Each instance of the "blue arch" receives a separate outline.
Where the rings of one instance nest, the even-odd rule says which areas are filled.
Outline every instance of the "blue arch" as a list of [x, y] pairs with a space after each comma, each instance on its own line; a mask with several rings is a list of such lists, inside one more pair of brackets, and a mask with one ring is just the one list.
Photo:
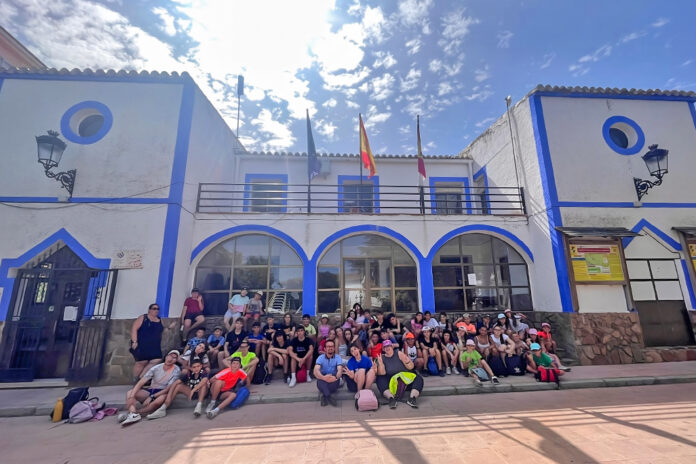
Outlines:
[[0, 287], [4, 288], [0, 305], [0, 321], [4, 321], [7, 316], [15, 278], [9, 277], [9, 270], [13, 268], [18, 268], [24, 265], [36, 256], [60, 240], [67, 245], [88, 267], [95, 269], [109, 269], [111, 259], [101, 259], [94, 256], [69, 233], [64, 227], [60, 229], [18, 257], [16, 258], [5, 258], [0, 261]]
[[[113, 122], [113, 116], [109, 108], [103, 103], [96, 101], [84, 101], [76, 104], [69, 108], [63, 115], [60, 122], [62, 135], [68, 140], [75, 143], [85, 145], [94, 143], [102, 139], [111, 129]], [[93, 109], [103, 116], [104, 120], [102, 127], [93, 135], [86, 137], [81, 136], [73, 131], [70, 125], [70, 120], [76, 113], [83, 109]]]
[[528, 246], [520, 239], [515, 235], [504, 229], [494, 226], [478, 224], [472, 224], [455, 229], [447, 233], [435, 243], [428, 254], [427, 259], [431, 262], [438, 250], [449, 240], [457, 236], [467, 232], [477, 232], [481, 231], [494, 233], [505, 237], [517, 244], [527, 255], [532, 262], [534, 262], [533, 254]]
[[[683, 246], [676, 240], [645, 219], [643, 217], [635, 226], [631, 228], [631, 231], [636, 233], [645, 228], [651, 231], [668, 245], [676, 252], [681, 251]], [[627, 237], [622, 239], [622, 244], [625, 249], [635, 237]]]

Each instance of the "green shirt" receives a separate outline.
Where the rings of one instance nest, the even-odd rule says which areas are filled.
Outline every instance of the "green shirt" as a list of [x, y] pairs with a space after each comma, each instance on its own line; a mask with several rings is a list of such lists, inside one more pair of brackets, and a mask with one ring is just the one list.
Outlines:
[[302, 325], [303, 328], [304, 326], [305, 331], [308, 336], [313, 336], [317, 334], [316, 328], [311, 324], [310, 324], [306, 326]]
[[478, 351], [475, 350], [471, 351], [465, 351], [459, 356], [464, 366], [468, 368], [473, 368], [478, 367], [479, 363], [482, 358], [481, 354]]
[[242, 360], [241, 361], [242, 368], [245, 368], [250, 362], [256, 358], [256, 354], [252, 351], [248, 351], [247, 355], [245, 356], [242, 355], [241, 351], [237, 351], [231, 355], [230, 358], [238, 357]]
[[541, 367], [551, 368], [552, 366], [553, 361], [551, 357], [547, 354], [543, 352], [542, 351], [540, 356], [537, 356], [532, 353], [532, 357], [534, 362], [537, 366], [543, 366]]

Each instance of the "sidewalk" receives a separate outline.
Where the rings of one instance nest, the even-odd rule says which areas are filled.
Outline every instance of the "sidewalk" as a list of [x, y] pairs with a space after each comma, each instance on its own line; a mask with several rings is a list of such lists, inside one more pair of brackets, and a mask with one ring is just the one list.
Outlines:
[[[561, 379], [561, 389], [599, 388], [679, 383], [696, 383], [696, 361], [682, 362], [594, 366], [576, 366]], [[425, 387], [422, 396], [442, 396], [487, 393], [524, 392], [555, 389], [555, 384], [542, 384], [537, 382], [529, 375], [514, 377], [501, 378], [501, 384], [495, 386], [487, 382], [481, 387], [474, 386], [470, 378], [459, 375], [451, 375], [443, 378], [431, 376], [425, 379]], [[49, 415], [57, 399], [62, 398], [69, 389], [64, 387], [55, 388], [10, 389], [0, 390], [0, 417], [37, 416]], [[247, 404], [261, 404], [302, 402], [319, 400], [315, 382], [307, 384], [299, 384], [292, 389], [280, 380], [275, 380], [271, 385], [252, 385], [250, 397]], [[124, 408], [125, 394], [129, 386], [103, 386], [90, 388], [90, 396], [97, 396], [109, 406]], [[338, 399], [353, 400], [353, 395], [344, 388], [339, 391]], [[190, 407], [180, 396], [172, 407]]]

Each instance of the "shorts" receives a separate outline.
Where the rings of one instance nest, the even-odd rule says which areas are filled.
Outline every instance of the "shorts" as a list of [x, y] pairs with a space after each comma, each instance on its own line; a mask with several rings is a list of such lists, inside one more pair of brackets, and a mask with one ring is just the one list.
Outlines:
[[187, 313], [184, 318], [186, 320], [191, 320], [193, 323], [197, 317], [202, 316], [203, 316], [203, 313], [187, 314], [189, 313]]
[[260, 318], [261, 314], [259, 313], [250, 313], [243, 316], [247, 319], [251, 318], [258, 319]]
[[238, 381], [233, 384], [227, 384], [227, 383], [221, 388], [220, 393], [230, 391], [237, 392], [241, 386], [242, 382]]
[[228, 309], [225, 314], [224, 317], [224, 319], [231, 319], [233, 323], [235, 320], [236, 322], [236, 319], [242, 316], [242, 314], [238, 312], [232, 312], [232, 311]]
[[163, 390], [161, 389], [159, 389], [149, 388], [144, 390], [149, 393], [150, 396], [154, 396], [157, 393]]
[[151, 361], [155, 359], [163, 359], [161, 349], [147, 349], [143, 350], [139, 345], [137, 349], [130, 348], [129, 351], [133, 356], [136, 362]]

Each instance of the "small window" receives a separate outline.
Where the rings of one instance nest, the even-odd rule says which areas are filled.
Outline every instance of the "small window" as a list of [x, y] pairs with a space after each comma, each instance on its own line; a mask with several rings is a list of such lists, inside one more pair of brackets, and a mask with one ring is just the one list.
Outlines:
[[627, 148], [629, 143], [628, 136], [623, 131], [618, 128], [613, 127], [609, 129], [610, 136], [612, 140], [615, 144], [621, 148]]
[[342, 184], [343, 199], [342, 208], [342, 212], [359, 213], [373, 213], [375, 209], [375, 198], [374, 185], [372, 181], [364, 181], [361, 183], [358, 181], [347, 181]]
[[604, 123], [602, 129], [602, 134], [607, 145], [614, 151], [622, 155], [632, 155], [638, 153], [643, 148], [645, 141], [645, 137], [643, 131], [637, 123], [631, 119], [624, 116], [617, 115], [608, 118]]
[[102, 127], [104, 123], [104, 117], [100, 114], [94, 114], [89, 116], [88, 116], [81, 121], [78, 128], [78, 134], [82, 137], [90, 137], [98, 133], [98, 132]]
[[436, 213], [444, 215], [455, 214], [462, 214], [463, 210], [463, 183], [436, 183], [435, 190], [435, 205]]
[[287, 209], [287, 177], [283, 176], [267, 175], [246, 175], [244, 211], [264, 213], [271, 212], [285, 212]]

